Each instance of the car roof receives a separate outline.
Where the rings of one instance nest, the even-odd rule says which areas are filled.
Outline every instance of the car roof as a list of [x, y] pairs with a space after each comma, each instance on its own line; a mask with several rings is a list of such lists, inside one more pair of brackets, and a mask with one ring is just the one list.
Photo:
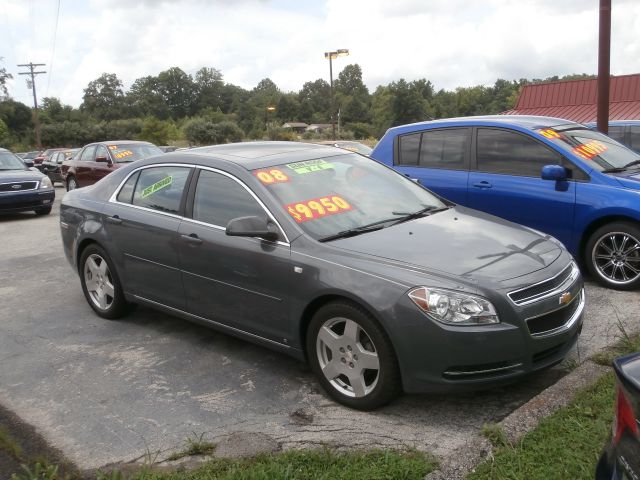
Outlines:
[[551, 117], [524, 115], [487, 115], [483, 116], [475, 116], [450, 118], [419, 122], [390, 128], [389, 131], [393, 131], [401, 129], [414, 130], [420, 127], [431, 128], [439, 126], [471, 126], [479, 124], [484, 125], [512, 125], [531, 130], [543, 127], [551, 127], [560, 125], [567, 126], [575, 125], [577, 127], [584, 127], [583, 125], [569, 120]]
[[133, 144], [137, 144], [154, 145], [150, 142], [145, 141], [129, 140], [124, 139], [122, 140], [108, 140], [95, 142], [91, 142], [85, 146], [91, 145], [104, 144], [116, 144], [120, 143]]
[[188, 150], [164, 154], [168, 156], [181, 155], [195, 155], [224, 160], [251, 170], [286, 163], [291, 163], [348, 154], [350, 153], [330, 146], [297, 142], [276, 142], [264, 141], [262, 142], [247, 142], [201, 147]]

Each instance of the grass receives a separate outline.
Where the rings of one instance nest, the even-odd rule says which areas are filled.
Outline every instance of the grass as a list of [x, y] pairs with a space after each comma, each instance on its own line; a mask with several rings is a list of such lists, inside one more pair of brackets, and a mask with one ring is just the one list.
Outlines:
[[[615, 375], [611, 372], [603, 376], [594, 384], [578, 392], [570, 404], [540, 422], [537, 428], [525, 435], [515, 444], [510, 443], [501, 428], [494, 424], [484, 426], [483, 433], [495, 447], [494, 454], [467, 476], [467, 480], [497, 480], [504, 479], [515, 480], [590, 479], [594, 478], [595, 467], [604, 446], [610, 434], [614, 411], [615, 385]], [[610, 366], [614, 357], [640, 350], [640, 335], [630, 335], [620, 326], [621, 335], [618, 343], [613, 347], [595, 356], [593, 361]]]
[[15, 459], [19, 461], [22, 459], [22, 450], [19, 445], [4, 428], [0, 427], [0, 450], [6, 453]]
[[294, 480], [336, 480], [340, 479], [359, 480], [420, 480], [437, 466], [427, 455], [413, 450], [403, 452], [388, 450], [381, 450], [346, 452], [335, 452], [328, 449], [314, 449], [310, 450], [289, 451], [273, 455], [261, 455], [254, 458], [236, 460], [216, 459], [191, 472], [156, 473], [147, 468], [128, 477], [118, 473], [98, 477], [99, 480]]
[[184, 457], [198, 455], [206, 455], [211, 453], [215, 450], [216, 444], [209, 442], [203, 440], [204, 432], [197, 436], [194, 431], [194, 437], [187, 438], [185, 441], [186, 445], [185, 449], [179, 452], [173, 454], [166, 459], [169, 461], [174, 461]]

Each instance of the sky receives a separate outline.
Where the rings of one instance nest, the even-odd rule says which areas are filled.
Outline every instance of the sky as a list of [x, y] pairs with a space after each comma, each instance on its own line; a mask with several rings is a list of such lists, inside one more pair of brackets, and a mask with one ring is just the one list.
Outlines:
[[[334, 80], [345, 65], [356, 63], [362, 67], [364, 82], [372, 93], [376, 87], [404, 78], [409, 81], [421, 78], [431, 80], [437, 90], [492, 84], [498, 79], [542, 78], [578, 73], [597, 74], [599, 0], [191, 0], [0, 0], [0, 65], [15, 77], [8, 83], [11, 97], [32, 106], [32, 94], [16, 64], [43, 63], [47, 73], [36, 77], [38, 98], [49, 96], [76, 107], [81, 104], [84, 87], [103, 73], [115, 73], [128, 89], [136, 78], [153, 75], [176, 65], [191, 75], [204, 66], [219, 69], [225, 81], [252, 90], [263, 78], [271, 78], [282, 91], [299, 91], [305, 82], [322, 78], [329, 81], [329, 66], [323, 52], [346, 48], [351, 55], [333, 60]], [[611, 74], [616, 75], [640, 73], [640, 0], [612, 0]]]

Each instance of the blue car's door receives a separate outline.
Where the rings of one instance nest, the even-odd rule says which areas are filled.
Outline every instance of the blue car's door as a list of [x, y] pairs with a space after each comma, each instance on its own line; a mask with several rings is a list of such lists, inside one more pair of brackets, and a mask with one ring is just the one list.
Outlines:
[[467, 204], [467, 186], [471, 133], [471, 128], [442, 128], [398, 136], [394, 164], [394, 168], [409, 177], [416, 180], [424, 186], [451, 201], [462, 204]]
[[546, 165], [563, 165], [573, 170], [561, 155], [535, 139], [519, 132], [495, 128], [479, 128], [475, 131], [473, 163], [476, 170], [470, 172], [468, 180], [468, 205], [472, 208], [490, 213], [514, 222], [526, 225], [552, 235], [566, 244], [570, 244], [573, 229], [576, 193], [576, 185], [574, 180], [560, 181], [543, 180], [540, 175], [542, 167]]

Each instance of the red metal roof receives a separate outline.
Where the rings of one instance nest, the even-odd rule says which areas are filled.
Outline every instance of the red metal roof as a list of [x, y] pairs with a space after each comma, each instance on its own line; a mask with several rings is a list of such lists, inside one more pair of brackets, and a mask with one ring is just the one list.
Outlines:
[[[502, 113], [509, 115], [534, 115], [549, 116], [568, 119], [582, 123], [595, 122], [597, 118], [597, 79], [564, 81], [527, 85], [521, 91], [515, 108]], [[610, 81], [610, 103], [609, 120], [617, 120], [640, 119], [640, 74], [612, 77]]]

